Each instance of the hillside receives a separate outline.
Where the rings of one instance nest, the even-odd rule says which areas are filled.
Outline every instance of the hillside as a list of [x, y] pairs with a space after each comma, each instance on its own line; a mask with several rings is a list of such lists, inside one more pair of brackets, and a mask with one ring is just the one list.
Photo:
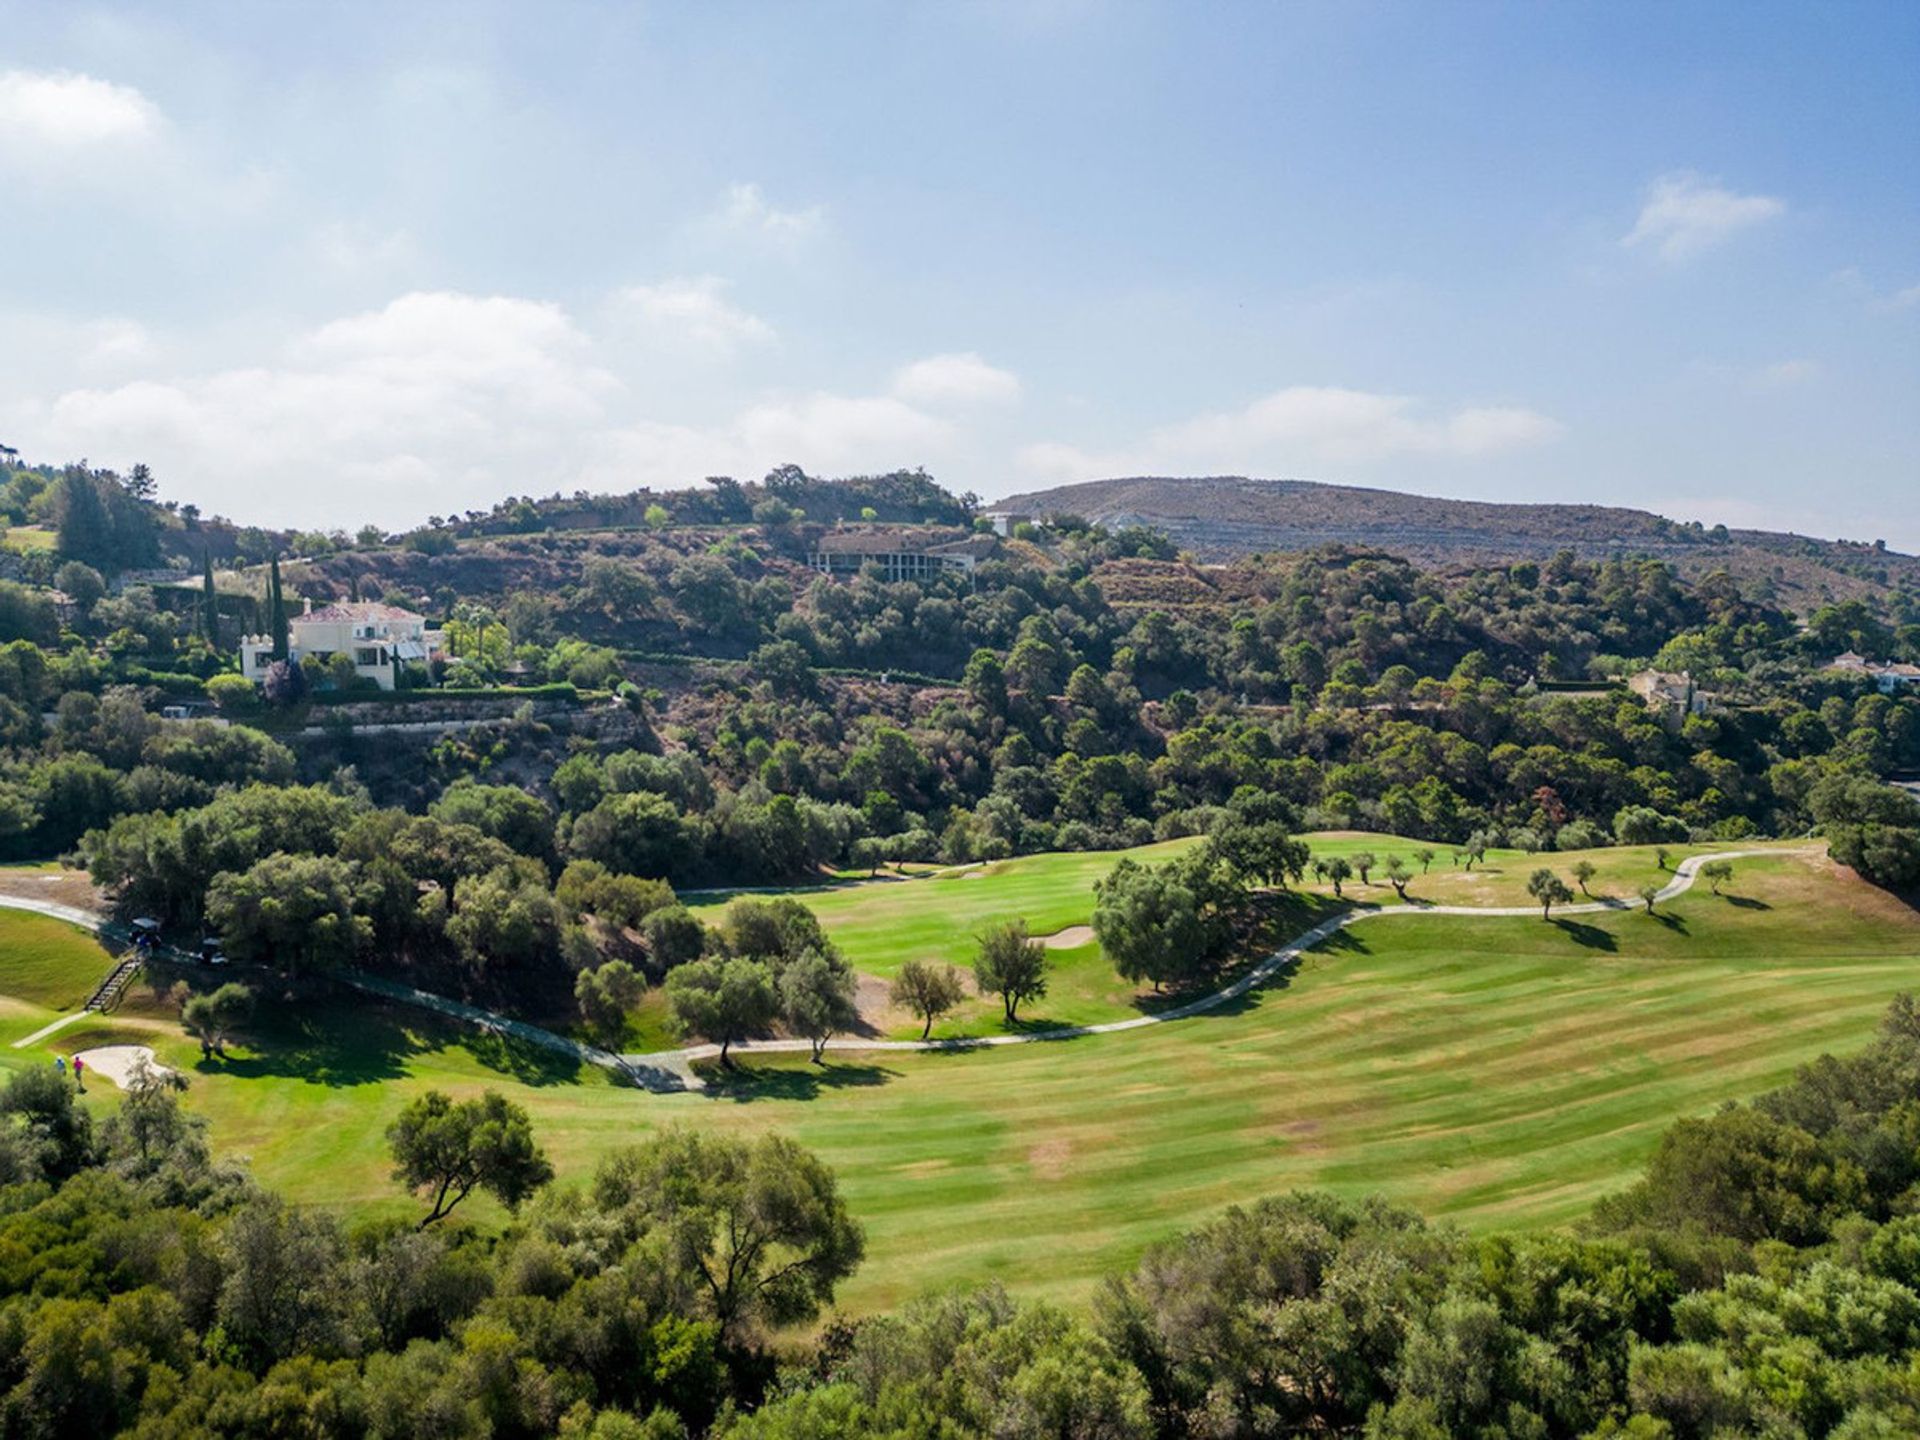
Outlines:
[[1920, 558], [1864, 544], [1768, 531], [1701, 527], [1632, 508], [1573, 504], [1509, 504], [1433, 498], [1392, 491], [1303, 481], [1216, 477], [1130, 477], [1088, 482], [1014, 496], [995, 507], [1045, 514], [1069, 512], [1112, 527], [1137, 524], [1165, 531], [1183, 548], [1208, 561], [1341, 542], [1383, 547], [1426, 565], [1481, 564], [1547, 557], [1568, 546], [1588, 558], [1624, 553], [1660, 556], [1690, 579], [1722, 569], [1747, 585], [1805, 610], [1820, 602], [1881, 596], [1891, 590], [1920, 588]]

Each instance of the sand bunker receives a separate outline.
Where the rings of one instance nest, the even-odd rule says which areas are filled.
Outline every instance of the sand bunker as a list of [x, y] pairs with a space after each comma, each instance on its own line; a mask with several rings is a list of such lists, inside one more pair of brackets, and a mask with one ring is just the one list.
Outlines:
[[72, 1058], [84, 1064], [84, 1074], [102, 1076], [123, 1090], [128, 1088], [133, 1074], [143, 1065], [158, 1074], [170, 1073], [169, 1069], [158, 1064], [150, 1047], [139, 1045], [112, 1045], [79, 1051]]
[[1091, 925], [1077, 925], [1065, 928], [1050, 935], [1038, 937], [1049, 949], [1069, 949], [1081, 947], [1092, 942], [1095, 937]]

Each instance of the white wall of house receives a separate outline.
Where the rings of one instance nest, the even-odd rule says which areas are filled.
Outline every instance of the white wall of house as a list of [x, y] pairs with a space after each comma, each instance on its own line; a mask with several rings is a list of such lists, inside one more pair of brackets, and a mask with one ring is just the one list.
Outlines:
[[[440, 632], [427, 630], [423, 616], [390, 617], [298, 615], [289, 619], [289, 657], [295, 664], [312, 655], [326, 661], [341, 653], [352, 656], [356, 675], [371, 680], [383, 690], [393, 690], [399, 665], [427, 659], [439, 645]], [[244, 636], [241, 641], [242, 674], [257, 681], [263, 680], [272, 660], [273, 643], [270, 636]]]

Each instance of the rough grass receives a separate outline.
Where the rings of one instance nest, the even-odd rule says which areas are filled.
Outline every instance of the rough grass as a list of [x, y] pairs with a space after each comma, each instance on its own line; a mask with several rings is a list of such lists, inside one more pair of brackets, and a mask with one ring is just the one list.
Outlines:
[[64, 922], [17, 910], [0, 910], [0, 993], [59, 1014], [78, 1009], [115, 964], [115, 955], [95, 937]]

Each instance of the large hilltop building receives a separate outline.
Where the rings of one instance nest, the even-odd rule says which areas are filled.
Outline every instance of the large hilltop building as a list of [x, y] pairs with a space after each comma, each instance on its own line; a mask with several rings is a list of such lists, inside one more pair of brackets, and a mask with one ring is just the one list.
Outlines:
[[870, 565], [877, 567], [886, 581], [923, 580], [945, 573], [972, 574], [978, 563], [995, 549], [999, 541], [989, 534], [944, 539], [938, 532], [901, 527], [832, 530], [822, 535], [807, 555], [808, 564], [819, 573], [835, 577], [856, 575]]
[[[429, 630], [424, 616], [395, 606], [370, 602], [333, 603], [314, 610], [309, 601], [304, 612], [289, 618], [289, 657], [295, 664], [310, 656], [327, 662], [340, 653], [351, 655], [356, 675], [374, 681], [382, 690], [394, 690], [399, 666], [409, 662], [425, 662], [442, 648], [442, 632]], [[241, 638], [242, 673], [252, 680], [263, 680], [273, 659], [273, 637], [252, 634]]]

